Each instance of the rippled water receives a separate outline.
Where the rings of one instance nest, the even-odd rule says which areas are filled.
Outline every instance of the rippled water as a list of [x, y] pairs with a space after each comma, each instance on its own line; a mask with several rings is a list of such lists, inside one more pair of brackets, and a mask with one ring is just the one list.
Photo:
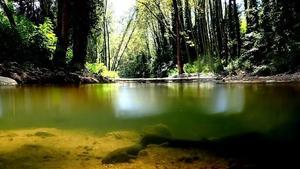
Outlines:
[[140, 130], [145, 126], [157, 124], [161, 123], [167, 125], [177, 138], [196, 139], [206, 137], [213, 138], [249, 132], [254, 132], [267, 133], [291, 126], [299, 121], [300, 115], [300, 84], [242, 84], [226, 85], [206, 83], [170, 84], [143, 84], [125, 83], [123, 84], [109, 84], [74, 86], [44, 86], [4, 87], [0, 87], [0, 130], [13, 129], [42, 128], [55, 128], [77, 130], [85, 130], [93, 132], [105, 132], [119, 130]]

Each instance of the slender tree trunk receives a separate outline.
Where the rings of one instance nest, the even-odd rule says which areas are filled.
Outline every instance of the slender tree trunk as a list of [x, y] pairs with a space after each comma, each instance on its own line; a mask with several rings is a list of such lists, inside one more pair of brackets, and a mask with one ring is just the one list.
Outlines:
[[106, 23], [107, 7], [107, 0], [104, 0], [104, 7], [103, 22], [103, 57], [104, 65], [105, 63], [108, 68], [107, 55], [107, 37], [106, 32], [107, 34], [106, 27], [107, 29], [106, 24], [108, 23]]
[[89, 6], [90, 1], [88, 0], [82, 1], [84, 0], [74, 0], [72, 10], [73, 10], [72, 14], [73, 32], [73, 58], [71, 62], [72, 67], [79, 70], [83, 69], [86, 61], [87, 50], [88, 40], [88, 36], [90, 29], [90, 24], [89, 19], [90, 11]]
[[57, 66], [65, 66], [66, 62], [66, 54], [69, 43], [70, 27], [70, 16], [71, 18], [70, 11], [70, 0], [58, 0], [58, 5], [57, 24], [57, 35], [58, 39], [56, 47], [56, 49], [54, 57], [54, 64]]
[[106, 32], [107, 36], [107, 46], [106, 44], [107, 48], [107, 63], [108, 67], [107, 65], [108, 70], [111, 70], [111, 59], [110, 44], [110, 34], [108, 26], [108, 22], [106, 20], [106, 28], [107, 34]]
[[115, 53], [113, 57], [114, 58], [112, 66], [112, 68], [110, 69], [115, 70], [116, 68], [116, 67], [120, 53], [124, 42], [126, 36], [132, 23], [134, 19], [135, 14], [136, 16], [136, 11], [134, 11], [129, 21], [128, 22], [124, 32], [123, 33], [122, 38]]
[[136, 26], [135, 24], [131, 32], [125, 45], [124, 48], [119, 57], [116, 65], [114, 71], [118, 70], [118, 68], [122, 59], [127, 48], [131, 40], [136, 28]]
[[51, 15], [50, 17], [50, 10], [52, 9], [50, 9], [52, 4], [52, 0], [39, 0], [40, 4], [41, 12], [41, 16], [39, 20], [40, 20], [40, 23], [43, 23], [45, 21], [46, 17], [49, 17], [51, 19], [53, 19]]
[[178, 5], [177, 0], [173, 0], [174, 16], [175, 21], [176, 37], [176, 50], [177, 66], [179, 75], [183, 74], [184, 73], [183, 66], [182, 58], [181, 53], [181, 37], [180, 32], [181, 34], [180, 25], [180, 19]]
[[2, 8], [7, 17], [12, 28], [15, 28], [16, 26], [16, 25], [15, 21], [13, 17], [13, 13], [8, 7], [5, 1], [6, 0], [0, 0], [0, 5]]
[[244, 0], [244, 4], [246, 16], [247, 26], [247, 33], [249, 33], [253, 31], [258, 31], [259, 19], [257, 5], [257, 0]]
[[[193, 29], [192, 19], [191, 12], [191, 8], [188, 0], [183, 1], [185, 2], [184, 14], [185, 24], [184, 26], [188, 36], [187, 39], [189, 41], [188, 43], [186, 42], [188, 57], [189, 55], [189, 62], [194, 61], [196, 60], [198, 55], [196, 54], [197, 52], [197, 48], [198, 48], [197, 44], [195, 40], [195, 35]], [[195, 45], [193, 47], [191, 44], [192, 41]]]
[[223, 40], [224, 46], [224, 55], [225, 65], [229, 64], [228, 63], [229, 50], [228, 45], [228, 16], [227, 18], [228, 14], [228, 9], [226, 1], [224, 3], [225, 10], [224, 11], [224, 20], [223, 18], [224, 23], [223, 26], [224, 32], [223, 37], [224, 35], [224, 42]]
[[228, 14], [227, 18], [228, 24], [229, 38], [229, 42], [232, 44], [229, 46], [230, 52], [230, 58], [233, 59], [239, 57], [241, 53], [241, 48], [242, 44], [240, 32], [240, 22], [238, 14], [238, 10], [236, 2], [236, 0], [229, 0], [228, 9]]
[[241, 53], [241, 49], [242, 43], [240, 31], [240, 22], [238, 14], [238, 9], [237, 5], [236, 0], [233, 1], [234, 14], [235, 26], [235, 31], [237, 44], [236, 55], [237, 53], [236, 57], [240, 57]]

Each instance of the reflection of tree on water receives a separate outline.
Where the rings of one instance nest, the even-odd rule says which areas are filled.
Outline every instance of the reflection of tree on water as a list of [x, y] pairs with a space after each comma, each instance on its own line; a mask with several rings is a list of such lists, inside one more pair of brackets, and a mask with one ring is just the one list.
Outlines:
[[214, 101], [214, 105], [213, 110], [214, 113], [226, 113], [224, 112], [233, 113], [240, 113], [243, 111], [244, 105], [245, 100], [244, 99], [245, 96], [244, 87], [240, 86], [231, 87], [219, 86], [221, 87], [217, 87], [215, 91], [215, 96], [213, 97]]
[[1, 94], [0, 96], [0, 119], [3, 115], [3, 110], [2, 101]]
[[145, 90], [144, 88], [130, 87], [120, 87], [116, 98], [117, 100], [115, 104], [115, 109], [116, 109], [115, 113], [117, 117], [122, 118], [127, 118], [142, 117], [154, 115], [160, 113], [158, 109], [159, 109], [158, 102], [156, 99], [156, 96], [153, 90], [149, 89], [150, 90]]

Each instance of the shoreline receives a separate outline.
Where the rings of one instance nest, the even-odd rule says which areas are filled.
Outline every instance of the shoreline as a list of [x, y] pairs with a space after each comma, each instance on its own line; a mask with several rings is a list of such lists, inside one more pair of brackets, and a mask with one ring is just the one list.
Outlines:
[[6, 63], [0, 64], [0, 86], [9, 86], [33, 84], [36, 85], [43, 85], [60, 84], [64, 85], [71, 84], [69, 85], [92, 84], [115, 83], [203, 83], [210, 82], [220, 84], [243, 84], [274, 83], [300, 83], [300, 71], [293, 73], [284, 73], [275, 75], [265, 76], [254, 76], [250, 74], [245, 74], [233, 76], [212, 75], [200, 74], [187, 75], [171, 77], [161, 78], [125, 78], [111, 79], [94, 74], [88, 73], [89, 72], [70, 71], [66, 69], [59, 69], [42, 68], [31, 65], [21, 65], [15, 62]]
[[286, 73], [268, 76], [254, 76], [250, 75], [234, 76], [223, 76], [219, 75], [213, 76], [214, 75], [209, 76], [205, 75], [192, 76], [182, 77], [177, 77], [155, 78], [121, 78], [113, 80], [116, 82], [127, 83], [183, 83], [187, 82], [201, 83], [210, 82], [220, 84], [246, 84], [273, 83], [299, 83], [300, 81], [300, 72], [295, 72], [297, 73], [289, 74]]

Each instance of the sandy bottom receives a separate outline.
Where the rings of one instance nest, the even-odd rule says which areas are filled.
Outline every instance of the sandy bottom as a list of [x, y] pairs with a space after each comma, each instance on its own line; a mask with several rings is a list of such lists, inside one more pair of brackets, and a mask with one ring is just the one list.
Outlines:
[[0, 169], [111, 169], [197, 169], [224, 169], [229, 168], [226, 160], [215, 156], [200, 150], [193, 150], [169, 148], [152, 145], [141, 151], [137, 159], [133, 160], [129, 163], [113, 164], [102, 164], [102, 158], [109, 153], [117, 149], [134, 145], [137, 143], [140, 137], [138, 133], [126, 131], [108, 133], [100, 136], [96, 134], [84, 132], [78, 132], [54, 129], [34, 129], [30, 130], [20, 130], [0, 131]]

